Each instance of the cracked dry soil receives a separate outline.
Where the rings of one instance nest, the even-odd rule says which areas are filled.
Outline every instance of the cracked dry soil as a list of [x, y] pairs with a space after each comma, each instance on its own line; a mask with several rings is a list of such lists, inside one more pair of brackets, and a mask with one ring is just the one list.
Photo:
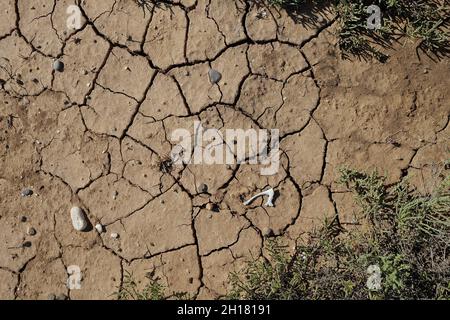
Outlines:
[[[350, 192], [336, 183], [339, 167], [344, 164], [360, 170], [378, 169], [391, 183], [407, 175], [420, 191], [429, 191], [438, 166], [449, 156], [450, 59], [433, 60], [425, 55], [416, 55], [414, 42], [403, 38], [390, 51], [391, 58], [384, 64], [373, 61], [343, 60], [336, 44], [336, 18], [327, 10], [310, 16], [312, 23], [301, 23], [285, 11], [243, 0], [177, 0], [141, 9], [133, 0], [1, 0], [0, 8], [0, 299], [46, 299], [52, 295], [78, 299], [111, 299], [122, 284], [126, 272], [132, 272], [142, 286], [148, 273], [158, 277], [167, 287], [167, 292], [186, 292], [198, 299], [217, 298], [227, 293], [229, 272], [240, 269], [248, 261], [265, 255], [264, 246], [268, 229], [291, 244], [326, 218], [336, 217], [343, 228], [358, 226], [357, 209]], [[256, 165], [190, 165], [168, 169], [163, 166], [172, 147], [168, 137], [177, 128], [191, 128], [195, 119], [212, 128], [280, 128], [281, 167], [276, 175], [263, 177]], [[105, 233], [74, 231], [70, 218], [70, 208], [76, 204], [84, 209], [92, 225], [100, 223], [107, 229]], [[279, 192], [274, 207], [264, 207], [262, 198], [245, 207], [241, 201], [270, 186]], [[73, 4], [79, 5], [83, 16], [81, 30], [68, 30], [66, 8]], [[82, 288], [70, 291], [66, 285], [69, 265], [81, 266]], [[211, 67], [223, 75], [218, 84], [211, 84], [207, 74]], [[52, 63], [56, 57], [65, 64], [63, 72], [52, 71]], [[30, 188], [34, 193], [27, 197], [20, 196], [23, 188]], [[203, 183], [209, 188], [206, 193], [199, 191]], [[120, 234], [117, 239], [111, 238], [110, 233]]]

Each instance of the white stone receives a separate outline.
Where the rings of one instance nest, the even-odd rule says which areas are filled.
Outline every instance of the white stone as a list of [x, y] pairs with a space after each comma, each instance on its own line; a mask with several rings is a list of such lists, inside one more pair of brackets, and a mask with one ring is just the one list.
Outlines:
[[82, 231], [86, 229], [88, 225], [88, 223], [86, 219], [86, 217], [83, 211], [80, 207], [74, 206], [70, 211], [71, 216], [72, 224], [75, 230], [80, 231]]
[[95, 227], [98, 232], [99, 233], [103, 233], [104, 230], [102, 225], [100, 224], [96, 224]]

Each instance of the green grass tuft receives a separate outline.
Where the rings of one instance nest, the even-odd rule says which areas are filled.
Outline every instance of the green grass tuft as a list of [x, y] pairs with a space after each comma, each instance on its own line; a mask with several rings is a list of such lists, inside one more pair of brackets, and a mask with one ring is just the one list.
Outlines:
[[[373, 57], [381, 61], [385, 61], [387, 57], [380, 48], [386, 47], [400, 36], [405, 35], [418, 40], [418, 48], [428, 52], [447, 55], [450, 49], [449, 36], [447, 29], [450, 16], [450, 7], [446, 1], [432, 0], [347, 0], [325, 1], [303, 0], [268, 0], [271, 5], [280, 6], [290, 10], [301, 12], [303, 5], [307, 4], [314, 7], [319, 7], [325, 4], [332, 5], [337, 15], [340, 26], [339, 35], [339, 45], [344, 54], [358, 55], [367, 58]], [[382, 15], [382, 27], [377, 30], [371, 30], [367, 28], [367, 20], [370, 15], [366, 10], [369, 5], [376, 5], [380, 7]]]
[[[412, 189], [405, 180], [389, 187], [385, 183], [385, 178], [380, 176], [376, 172], [369, 174], [348, 169], [342, 169], [340, 182], [348, 186], [354, 192], [356, 201], [361, 208], [361, 218], [365, 221], [364, 226], [336, 236], [335, 232], [338, 221], [326, 224], [322, 229], [312, 234], [308, 243], [298, 243], [293, 253], [289, 254], [287, 248], [278, 240], [271, 241], [268, 246], [269, 257], [252, 262], [241, 272], [231, 274], [232, 289], [228, 298], [237, 299], [396, 299], [450, 299], [450, 261], [448, 255], [450, 243], [450, 175], [446, 178], [432, 194], [421, 195]], [[370, 288], [366, 285], [369, 278], [368, 268], [375, 265], [381, 272], [381, 288]]]

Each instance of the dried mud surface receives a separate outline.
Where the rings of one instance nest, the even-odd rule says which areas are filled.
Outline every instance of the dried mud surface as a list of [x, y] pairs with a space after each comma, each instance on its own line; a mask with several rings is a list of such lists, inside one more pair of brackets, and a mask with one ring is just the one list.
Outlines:
[[[74, 299], [113, 299], [127, 272], [132, 272], [143, 287], [149, 273], [167, 286], [167, 293], [186, 292], [196, 299], [219, 298], [227, 293], [229, 273], [240, 269], [247, 261], [266, 255], [263, 249], [269, 231], [295, 245], [295, 240], [321, 223], [325, 217], [338, 219], [344, 229], [358, 225], [352, 194], [336, 182], [339, 166], [346, 165], [362, 170], [379, 169], [392, 183], [408, 175], [420, 191], [429, 191], [437, 173], [435, 168], [449, 156], [450, 67], [448, 59], [436, 60], [417, 54], [414, 42], [403, 38], [389, 53], [392, 57], [384, 64], [373, 61], [343, 60], [337, 47], [335, 16], [327, 11], [310, 17], [311, 23], [300, 22], [287, 12], [240, 0], [179, 0], [143, 9], [130, 0], [35, 0], [1, 0], [0, 8], [0, 299], [46, 299], [53, 296]], [[177, 128], [192, 128], [194, 120], [200, 120], [206, 128], [280, 128], [282, 153], [280, 170], [275, 176], [260, 176], [258, 165], [192, 165], [165, 171], [163, 164], [171, 150], [170, 133]], [[107, 232], [77, 232], [72, 228], [69, 211], [75, 204], [84, 209], [92, 225], [103, 223]], [[245, 207], [241, 201], [271, 186], [279, 192], [273, 208], [264, 207], [262, 198]], [[83, 17], [82, 29], [70, 32], [66, 26], [66, 7], [79, 4]], [[81, 290], [69, 290], [66, 285], [67, 269], [71, 264], [80, 266], [83, 276]], [[223, 79], [212, 85], [207, 75], [210, 67], [220, 72]], [[56, 57], [65, 63], [64, 72], [53, 72], [52, 63]], [[23, 188], [31, 188], [33, 194], [27, 198], [20, 195]], [[202, 183], [208, 186], [207, 194], [200, 191]], [[31, 227], [37, 231], [35, 235], [26, 234]], [[118, 233], [120, 238], [112, 239], [110, 233]], [[32, 246], [21, 247], [28, 240]]]

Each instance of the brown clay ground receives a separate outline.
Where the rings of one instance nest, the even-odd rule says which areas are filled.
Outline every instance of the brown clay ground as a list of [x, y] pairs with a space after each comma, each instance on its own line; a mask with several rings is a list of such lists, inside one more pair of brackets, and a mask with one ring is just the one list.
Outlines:
[[[336, 44], [336, 23], [331, 13], [316, 15], [312, 24], [296, 23], [286, 12], [257, 6], [249, 1], [181, 0], [144, 11], [131, 0], [79, 1], [84, 15], [82, 30], [67, 32], [66, 9], [75, 0], [1, 0], [0, 5], [0, 96], [0, 299], [43, 299], [64, 294], [71, 299], [111, 299], [122, 283], [126, 271], [133, 272], [137, 280], [144, 282], [147, 274], [152, 273], [168, 286], [167, 292], [187, 292], [198, 299], [222, 297], [227, 291], [229, 271], [237, 270], [247, 261], [263, 255], [264, 233], [269, 228], [277, 235], [291, 242], [327, 217], [337, 217], [344, 229], [357, 225], [357, 210], [350, 194], [336, 182], [339, 167], [344, 164], [362, 170], [378, 168], [392, 183], [407, 175], [421, 191], [430, 190], [437, 164], [449, 157], [450, 70], [448, 59], [433, 60], [415, 50], [415, 42], [402, 38], [388, 53], [392, 56], [385, 65], [374, 61], [343, 60]], [[182, 127], [192, 128], [194, 120], [201, 120], [205, 127], [224, 128], [276, 128], [281, 129], [282, 169], [272, 177], [261, 177], [257, 166], [193, 165], [164, 172], [160, 165], [172, 149], [168, 139], [172, 130]], [[93, 226], [100, 221], [107, 229], [101, 236], [96, 231], [78, 232], [72, 228], [69, 211], [73, 205], [83, 206]], [[280, 191], [274, 208], [262, 207], [262, 199], [245, 208], [240, 201], [270, 186]], [[80, 265], [83, 274], [82, 289], [68, 291], [66, 267]], [[209, 82], [208, 71], [211, 66], [224, 76], [216, 86]], [[52, 72], [52, 60], [58, 56], [65, 64], [64, 72]], [[35, 193], [30, 197], [21, 197], [21, 191], [28, 186]], [[207, 184], [209, 194], [199, 194], [199, 185]], [[207, 210], [207, 203], [218, 204], [218, 212]], [[26, 235], [30, 226], [38, 230], [35, 236]], [[25, 241], [31, 241], [31, 247], [18, 248]], [[118, 232], [120, 239], [111, 239], [111, 232]]]

